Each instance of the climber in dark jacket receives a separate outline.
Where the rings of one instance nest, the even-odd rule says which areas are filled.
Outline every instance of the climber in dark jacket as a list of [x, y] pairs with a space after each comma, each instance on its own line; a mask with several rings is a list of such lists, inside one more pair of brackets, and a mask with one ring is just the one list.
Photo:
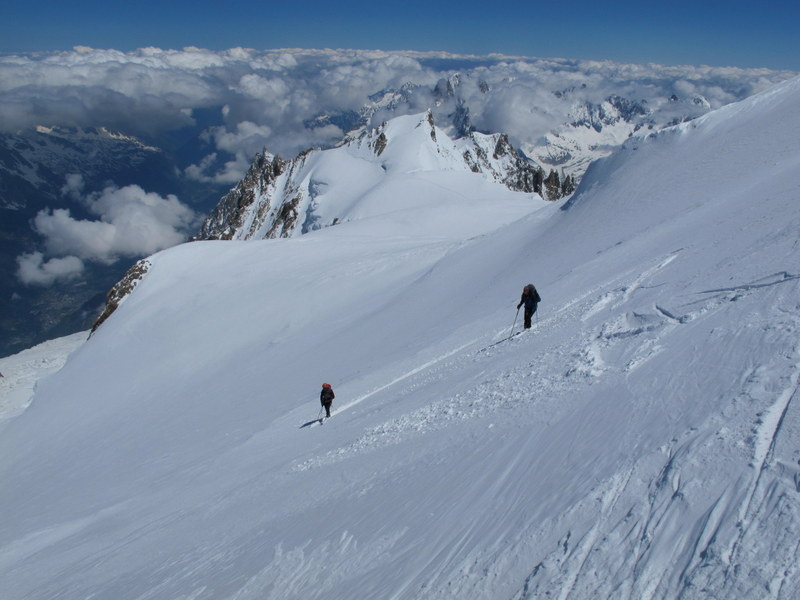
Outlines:
[[523, 289], [520, 301], [517, 306], [517, 310], [524, 305], [525, 306], [524, 317], [524, 328], [527, 329], [531, 328], [531, 320], [534, 313], [536, 312], [538, 303], [541, 299], [534, 285], [532, 284], [527, 284]]
[[322, 383], [322, 389], [320, 395], [320, 400], [322, 405], [326, 411], [326, 417], [330, 417], [330, 409], [335, 395], [330, 384], [328, 383]]

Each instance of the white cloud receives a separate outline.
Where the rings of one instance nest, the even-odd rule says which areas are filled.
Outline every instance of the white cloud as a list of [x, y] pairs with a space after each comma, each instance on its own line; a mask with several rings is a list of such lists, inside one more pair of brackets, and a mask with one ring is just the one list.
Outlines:
[[47, 250], [50, 255], [62, 256], [72, 254], [87, 259], [91, 258], [105, 262], [113, 262], [116, 258], [111, 251], [115, 230], [112, 224], [99, 221], [77, 220], [72, 217], [68, 209], [41, 210], [34, 220], [34, 227], [37, 232], [44, 237]]
[[250, 73], [241, 77], [238, 84], [237, 88], [244, 96], [268, 103], [279, 103], [284, 107], [291, 91], [287, 82], [278, 77], [272, 77], [266, 78], [256, 74]]
[[21, 282], [26, 285], [35, 285], [48, 286], [57, 281], [72, 279], [80, 275], [84, 268], [83, 262], [75, 256], [68, 256], [61, 258], [52, 258], [45, 262], [42, 252], [34, 252], [17, 257], [18, 270], [17, 275]]
[[219, 155], [215, 152], [205, 156], [200, 162], [191, 165], [184, 170], [184, 174], [189, 178], [198, 181], [208, 182], [213, 181], [213, 177], [209, 173], [213, 168], [214, 170]]
[[81, 174], [69, 174], [66, 178], [66, 183], [62, 186], [61, 191], [62, 194], [76, 200], [80, 200], [83, 194], [85, 185], [84, 179]]
[[[255, 152], [265, 147], [288, 158], [308, 147], [331, 143], [340, 130], [331, 127], [311, 129], [304, 124], [318, 115], [360, 110], [374, 93], [412, 83], [416, 86], [409, 103], [399, 110], [416, 112], [434, 107], [443, 118], [453, 109], [453, 101], [434, 97], [432, 91], [438, 80], [460, 73], [459, 99], [468, 105], [473, 124], [482, 129], [507, 132], [520, 141], [534, 142], [578, 101], [598, 102], [613, 94], [646, 101], [652, 110], [664, 110], [669, 119], [677, 108], [667, 102], [672, 94], [703, 95], [714, 108], [756, 92], [794, 73], [752, 69], [621, 64], [607, 61], [581, 61], [493, 56], [461, 56], [438, 52], [391, 52], [372, 50], [257, 50], [238, 48], [217, 52], [196, 48], [177, 50], [145, 48], [131, 52], [80, 47], [68, 52], [0, 57], [0, 130], [12, 131], [36, 125], [104, 126], [133, 135], [158, 136], [172, 129], [195, 125], [192, 115], [196, 109], [216, 108], [224, 125], [207, 132], [220, 158], [226, 152], [230, 157], [200, 161], [184, 171], [189, 177], [230, 183], [240, 177]], [[553, 92], [569, 92], [559, 98]]]
[[232, 160], [225, 162], [220, 170], [218, 163], [218, 153], [212, 153], [203, 158], [199, 163], [193, 164], [185, 169], [185, 174], [190, 178], [201, 181], [212, 181], [218, 183], [237, 183], [249, 167], [254, 156], [268, 145], [272, 131], [268, 126], [255, 124], [249, 121], [244, 121], [237, 124], [233, 132], [224, 127], [212, 127], [205, 134], [206, 138], [213, 141], [216, 147], [234, 156]]
[[83, 200], [90, 212], [98, 216], [98, 220], [76, 219], [66, 209], [46, 210], [40, 211], [34, 220], [34, 226], [37, 232], [45, 238], [45, 248], [50, 256], [73, 256], [85, 260], [112, 263], [121, 256], [134, 257], [151, 254], [184, 241], [188, 232], [197, 225], [197, 216], [194, 211], [182, 203], [173, 195], [163, 196], [146, 192], [136, 184], [120, 188], [111, 186], [98, 193], [92, 194]]
[[210, 134], [215, 141], [217, 148], [227, 151], [231, 153], [242, 152], [253, 154], [261, 150], [268, 141], [272, 134], [272, 130], [269, 126], [261, 125], [248, 121], [237, 123], [234, 131], [229, 131], [224, 127], [215, 127], [210, 130]]
[[217, 153], [212, 153], [206, 156], [198, 163], [190, 165], [184, 170], [184, 174], [189, 178], [197, 181], [218, 183], [223, 184], [234, 184], [238, 182], [249, 167], [252, 159], [252, 155], [248, 158], [244, 153], [238, 152], [232, 160], [221, 162]]

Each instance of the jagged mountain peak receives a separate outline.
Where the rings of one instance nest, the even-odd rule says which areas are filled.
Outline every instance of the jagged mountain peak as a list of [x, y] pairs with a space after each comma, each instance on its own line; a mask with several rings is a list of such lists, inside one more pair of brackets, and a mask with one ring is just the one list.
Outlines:
[[[395, 140], [413, 136], [419, 136], [415, 143], [424, 143], [428, 136], [434, 143], [436, 139], [436, 129], [432, 113], [429, 109], [425, 113], [399, 116], [384, 122], [374, 128], [362, 130], [355, 135], [346, 137], [339, 145], [339, 147], [350, 146], [348, 147], [359, 146], [366, 144], [375, 151], [376, 156], [381, 156], [388, 146], [390, 138]], [[392, 147], [397, 147], [396, 142]]]
[[256, 239], [297, 236], [317, 229], [360, 218], [391, 207], [375, 208], [381, 204], [378, 191], [384, 185], [404, 185], [419, 172], [460, 173], [502, 185], [510, 190], [528, 193], [541, 193], [543, 174], [512, 146], [507, 135], [471, 133], [466, 137], [454, 140], [436, 126], [432, 110], [421, 113], [400, 116], [345, 139], [335, 148], [308, 150], [288, 161], [265, 150], [257, 156], [245, 177], [226, 195], [205, 222], [194, 239]]
[[454, 73], [448, 77], [439, 79], [433, 91], [434, 96], [438, 101], [442, 101], [445, 99], [455, 97], [456, 89], [460, 84], [461, 76], [459, 73]]

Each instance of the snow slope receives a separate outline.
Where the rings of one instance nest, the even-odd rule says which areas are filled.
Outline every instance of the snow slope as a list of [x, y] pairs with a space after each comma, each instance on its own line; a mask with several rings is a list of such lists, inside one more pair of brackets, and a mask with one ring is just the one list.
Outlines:
[[67, 357], [87, 339], [89, 332], [78, 333], [48, 341], [13, 355], [0, 358], [0, 395], [0, 421], [11, 418], [25, 411], [31, 400], [38, 381], [60, 370], [66, 362]]
[[[800, 593], [798, 542], [800, 531], [800, 301], [799, 78], [740, 103], [631, 144], [592, 167], [569, 204], [548, 204], [463, 173], [417, 172], [408, 178], [418, 202], [363, 213], [363, 218], [287, 240], [191, 243], [157, 254], [137, 290], [56, 375], [42, 381], [28, 410], [0, 426], [0, 587], [8, 598], [222, 599], [317, 598], [796, 598]], [[522, 286], [534, 281], [543, 299], [534, 330], [506, 341]], [[330, 381], [337, 395], [332, 420], [315, 426], [320, 382]], [[408, 193], [398, 185], [383, 200]]]

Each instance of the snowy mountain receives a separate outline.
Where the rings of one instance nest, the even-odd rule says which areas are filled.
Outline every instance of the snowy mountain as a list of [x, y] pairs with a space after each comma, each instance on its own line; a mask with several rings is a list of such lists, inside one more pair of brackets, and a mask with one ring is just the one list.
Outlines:
[[[134, 599], [571, 598], [797, 598], [800, 594], [800, 444], [800, 271], [798, 198], [800, 194], [800, 79], [793, 79], [745, 101], [638, 140], [592, 166], [570, 201], [545, 202], [466, 170], [405, 171], [387, 160], [386, 178], [344, 153], [332, 154], [343, 171], [357, 164], [347, 217], [337, 225], [282, 239], [192, 242], [153, 255], [137, 286], [58, 373], [40, 381], [29, 408], [0, 424], [0, 585], [10, 600], [99, 598]], [[521, 287], [534, 281], [543, 299], [532, 330], [509, 338]], [[319, 387], [326, 380], [336, 391], [331, 420], [317, 425]], [[319, 212], [323, 225], [336, 215]], [[375, 189], [361, 187], [373, 175]]]
[[[700, 94], [662, 96], [663, 90], [651, 87], [637, 90], [647, 94], [647, 98], [614, 93], [598, 102], [595, 98], [596, 92], [585, 84], [551, 92], [553, 106], [545, 107], [534, 104], [526, 108], [534, 121], [547, 121], [548, 131], [540, 137], [532, 138], [517, 132], [520, 149], [536, 169], [553, 177], [551, 200], [570, 194], [593, 160], [607, 156], [622, 145], [628, 138], [694, 119], [712, 110], [711, 104]], [[486, 81], [457, 73], [438, 80], [433, 87], [408, 82], [398, 89], [386, 89], [372, 95], [359, 111], [319, 115], [305, 122], [310, 129], [333, 125], [356, 135], [364, 132], [376, 115], [402, 115], [427, 100], [436, 119], [446, 134], [455, 139], [469, 137], [479, 130], [472, 122], [470, 104], [476, 102], [474, 87], [485, 97], [492, 98], [492, 88]], [[565, 192], [560, 189], [565, 183], [569, 191]]]
[[592, 162], [609, 155], [633, 136], [640, 136], [702, 116], [713, 108], [706, 98], [696, 94], [681, 98], [674, 94], [667, 98], [633, 99], [614, 94], [597, 104], [575, 97], [576, 89], [554, 93], [560, 100], [571, 103], [568, 120], [556, 126], [539, 141], [522, 145], [522, 150], [545, 170], [554, 170], [579, 182]]
[[497, 182], [514, 191], [542, 193], [543, 176], [511, 146], [507, 136], [502, 134], [486, 135], [476, 133], [453, 141], [435, 126], [431, 111], [423, 114], [397, 117], [377, 128], [362, 132], [331, 150], [308, 150], [289, 162], [266, 151], [258, 155], [244, 179], [229, 192], [206, 220], [195, 239], [246, 240], [296, 236], [321, 228], [361, 218], [383, 208], [385, 191], [407, 184], [410, 173], [443, 172], [478, 173], [489, 182]]
[[654, 116], [644, 103], [635, 102], [616, 96], [612, 96], [602, 103], [575, 102], [569, 113], [570, 121], [557, 126], [540, 141], [523, 145], [523, 150], [539, 164], [546, 168], [569, 174], [579, 181], [591, 163], [612, 153], [633, 135], [645, 134], [669, 124], [665, 123], [657, 125]]
[[[436, 125], [453, 141], [504, 132], [520, 157], [534, 167], [533, 188], [550, 201], [571, 193], [592, 160], [608, 155], [628, 138], [688, 120], [796, 75], [788, 71], [690, 66], [675, 67], [513, 56], [468, 56], [437, 52], [291, 49], [261, 50], [238, 48], [223, 50], [145, 48], [126, 52], [78, 47], [70, 51], [0, 56], [0, 247], [0, 356], [42, 341], [89, 327], [107, 291], [133, 261], [153, 252], [159, 237], [145, 231], [136, 245], [151, 249], [129, 253], [112, 265], [65, 252], [66, 245], [94, 246], [113, 236], [98, 236], [111, 216], [91, 213], [89, 196], [112, 186], [137, 186], [144, 194], [172, 195], [204, 218], [246, 173], [255, 155], [265, 148], [289, 160], [308, 148], [328, 149], [339, 145], [344, 137], [355, 139], [395, 117], [432, 111]], [[35, 222], [41, 209], [72, 227], [43, 232]], [[80, 178], [84, 197], [79, 201], [66, 181]], [[168, 219], [152, 228], [172, 227]], [[194, 223], [180, 234], [197, 230]]]

